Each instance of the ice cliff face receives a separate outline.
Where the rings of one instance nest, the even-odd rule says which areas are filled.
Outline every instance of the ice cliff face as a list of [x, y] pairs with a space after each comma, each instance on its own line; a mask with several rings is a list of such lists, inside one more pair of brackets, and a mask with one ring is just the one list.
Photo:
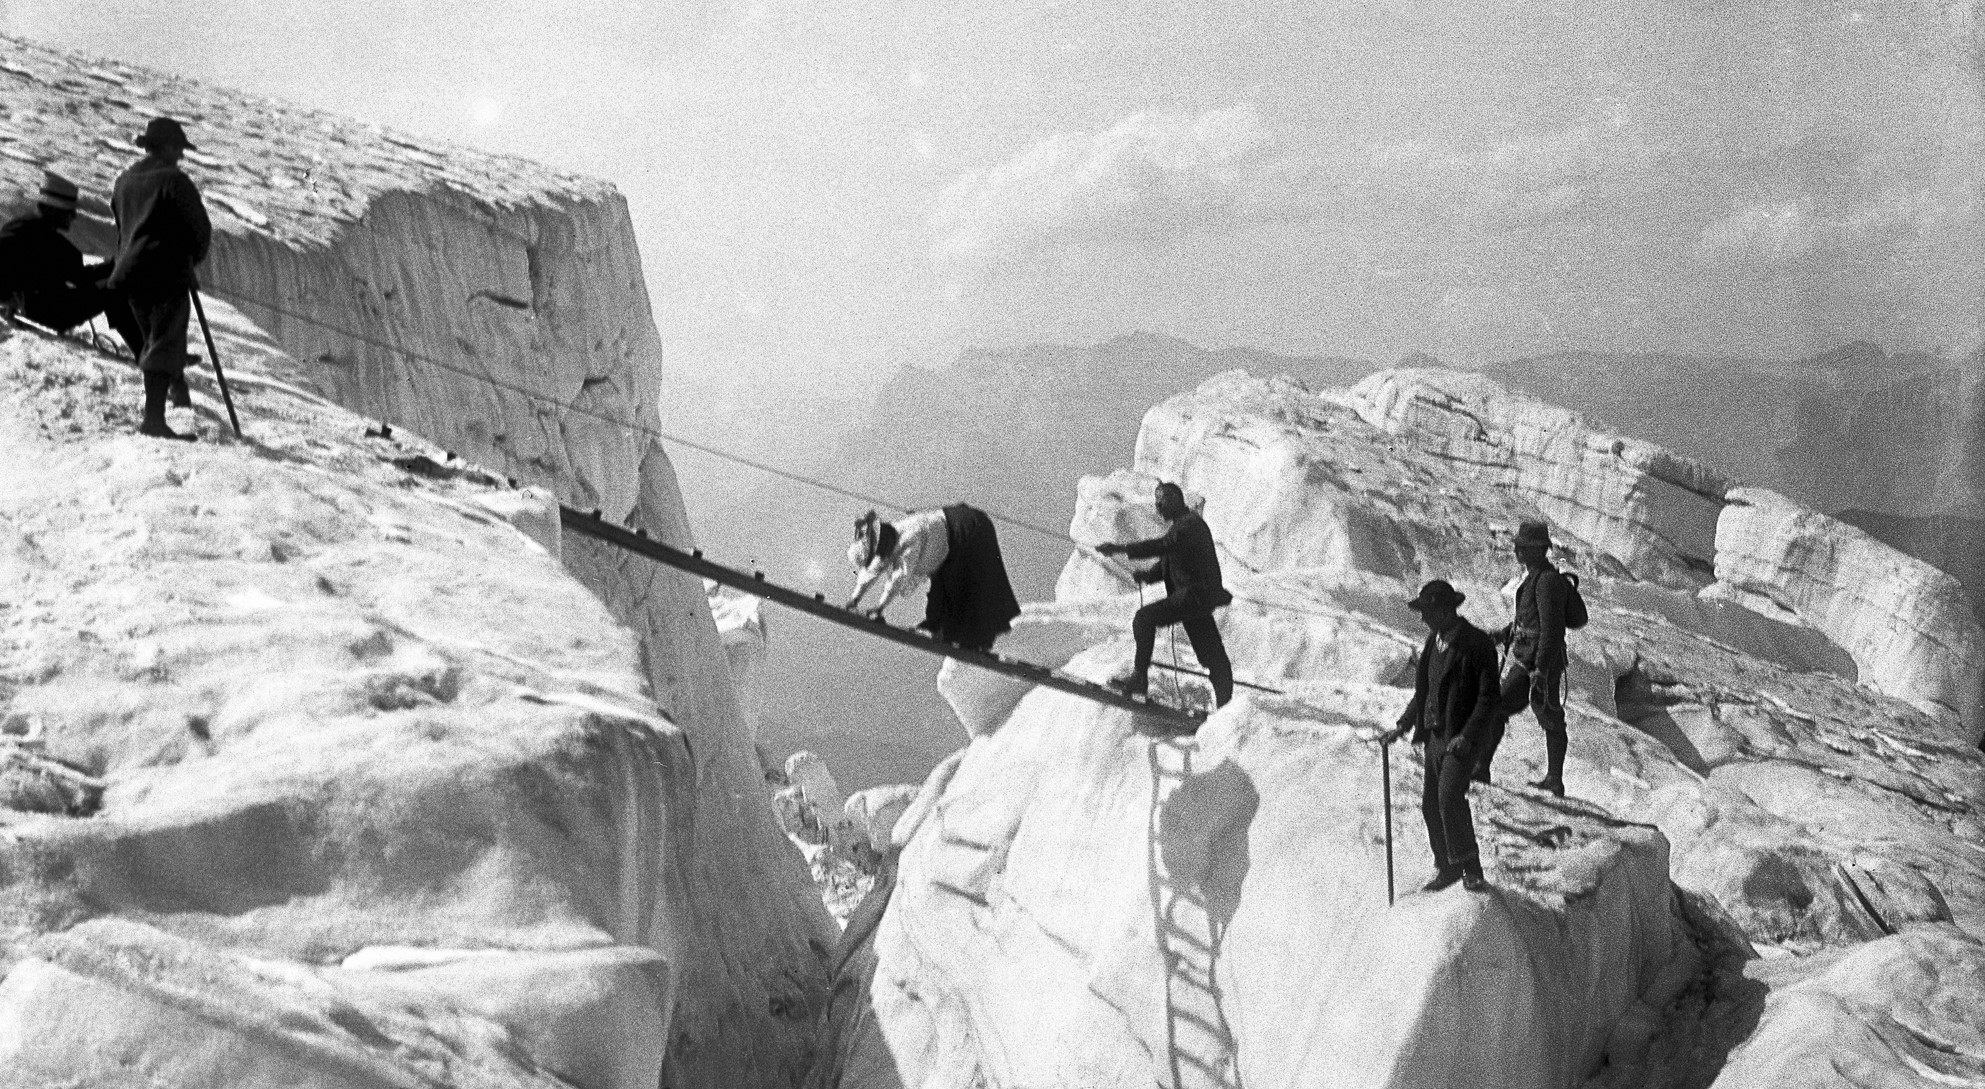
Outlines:
[[[1202, 502], [1236, 598], [1221, 621], [1239, 674], [1289, 694], [1246, 694], [1185, 742], [1137, 735], [1131, 716], [1024, 689], [955, 700], [975, 741], [935, 773], [897, 825], [894, 893], [857, 914], [835, 961], [841, 977], [820, 1084], [1377, 1085], [1842, 1086], [1985, 1076], [1972, 1009], [1985, 969], [1985, 766], [1969, 706], [1984, 662], [1976, 624], [1945, 576], [1837, 523], [1470, 374], [1414, 369], [1381, 373], [1337, 392], [1228, 373], [1148, 413], [1132, 471], [1083, 480], [1071, 534], [1081, 541], [1154, 536], [1151, 484], [1170, 478]], [[1378, 751], [1360, 736], [1394, 721], [1423, 631], [1402, 604], [1425, 578], [1449, 577], [1470, 595], [1464, 612], [1483, 628], [1507, 621], [1511, 531], [1533, 517], [1549, 518], [1594, 615], [1571, 639], [1569, 799], [1559, 801], [1515, 786], [1540, 774], [1542, 739], [1527, 713], [1513, 721], [1491, 786], [1474, 794], [1493, 893], [1415, 895], [1386, 907]], [[1121, 573], [1076, 553], [1050, 606], [1033, 607], [1010, 647], [1100, 680], [1128, 663], [1126, 626], [1140, 598]], [[1427, 876], [1417, 753], [1394, 750], [1394, 825], [1402, 890]], [[1159, 660], [1191, 655], [1160, 638]]]
[[[74, 234], [89, 247], [108, 251], [107, 194], [114, 175], [135, 156], [127, 141], [152, 114], [185, 118], [200, 148], [185, 165], [206, 194], [218, 234], [203, 276], [211, 299], [229, 301], [269, 338], [260, 350], [270, 369], [358, 414], [340, 422], [349, 431], [378, 419], [559, 500], [604, 511], [666, 540], [688, 543], [688, 525], [667, 457], [639, 428], [653, 422], [660, 358], [625, 203], [610, 186], [508, 158], [424, 145], [391, 132], [114, 63], [83, 60], [0, 38], [0, 212], [23, 205], [46, 165], [83, 186], [85, 216]], [[564, 564], [638, 640], [640, 676], [659, 713], [680, 732], [681, 774], [643, 787], [637, 806], [684, 805], [666, 865], [652, 875], [687, 884], [667, 957], [673, 1003], [666, 1054], [672, 1084], [769, 1084], [790, 1080], [804, 1061], [809, 1012], [822, 983], [816, 951], [829, 923], [765, 805], [756, 756], [700, 582], [612, 554], [588, 539], [558, 540], [554, 507], [542, 508], [533, 523]], [[263, 409], [247, 391], [239, 395], [250, 427]], [[616, 879], [632, 890], [648, 877], [628, 870]], [[510, 622], [528, 627], [540, 619], [521, 609]]]

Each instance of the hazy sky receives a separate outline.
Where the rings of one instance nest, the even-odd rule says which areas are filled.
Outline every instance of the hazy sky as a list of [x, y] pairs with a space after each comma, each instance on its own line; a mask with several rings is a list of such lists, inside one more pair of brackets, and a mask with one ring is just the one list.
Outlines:
[[605, 176], [629, 194], [672, 375], [698, 389], [759, 390], [785, 411], [818, 395], [860, 393], [895, 364], [947, 362], [961, 343], [1086, 342], [1140, 329], [1217, 345], [1392, 359], [1417, 349], [1465, 363], [1558, 348], [1644, 349], [1782, 358], [1865, 337], [1889, 347], [1968, 350], [1979, 344], [1984, 294], [1978, 15], [1971, 4], [1618, 0], [1233, 3], [751, 0], [745, 3], [320, 0], [0, 0], [0, 28], [64, 47], [118, 57]]

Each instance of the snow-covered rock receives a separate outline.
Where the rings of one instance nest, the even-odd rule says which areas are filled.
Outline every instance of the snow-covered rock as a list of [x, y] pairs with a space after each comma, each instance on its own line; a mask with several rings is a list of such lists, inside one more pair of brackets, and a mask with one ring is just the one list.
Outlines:
[[731, 675], [738, 692], [741, 712], [750, 738], [756, 744], [763, 712], [763, 674], [770, 651], [769, 625], [763, 599], [706, 581], [705, 588], [710, 609], [729, 663]]
[[[892, 833], [903, 850], [893, 892], [849, 921], [821, 1084], [985, 1084], [1189, 1082], [1260, 1085], [1501, 1084], [1705, 1085], [1754, 1023], [1758, 1058], [1733, 1058], [1730, 1071], [1767, 1070], [1812, 1030], [1786, 976], [1757, 968], [1760, 953], [1799, 965], [1938, 932], [1960, 953], [1985, 931], [1985, 760], [1955, 708], [1983, 666], [1973, 621], [1945, 607], [1936, 574], [1814, 514], [1779, 511], [1791, 540], [1733, 536], [1731, 521], [1761, 516], [1759, 498], [1690, 462], [1467, 375], [1421, 370], [1375, 374], [1350, 391], [1313, 392], [1291, 382], [1223, 374], [1149, 412], [1132, 470], [1082, 481], [1070, 535], [1083, 542], [1155, 536], [1150, 485], [1172, 479], [1203, 501], [1236, 600], [1220, 618], [1239, 677], [1288, 694], [1244, 697], [1187, 741], [1135, 737], [1124, 715], [1037, 690], [934, 773]], [[1384, 909], [1374, 753], [1353, 734], [1392, 724], [1424, 629], [1403, 604], [1425, 578], [1449, 578], [1470, 595], [1462, 612], [1484, 629], [1509, 620], [1510, 534], [1523, 518], [1551, 520], [1561, 564], [1581, 573], [1592, 622], [1570, 636], [1568, 800], [1511, 788], [1542, 771], [1542, 737], [1528, 713], [1513, 719], [1490, 786], [1473, 792], [1496, 895], [1411, 897]], [[1120, 566], [1078, 549], [1064, 568], [1053, 606], [1030, 606], [1022, 622], [1090, 643], [1070, 667], [1098, 679], [1123, 666], [1138, 592]], [[1395, 754], [1396, 830], [1407, 889], [1424, 875], [1415, 756]], [[1870, 1010], [1907, 1007], [1910, 972], [1871, 971], [1854, 1016], [1887, 1032]], [[1922, 1048], [1847, 1045], [1901, 1085]], [[1201, 682], [1154, 674], [1162, 698], [1201, 699]], [[1177, 946], [1151, 921], [1177, 917], [1208, 927]], [[1919, 1022], [1947, 1042], [1956, 997]], [[1161, 636], [1159, 663], [1195, 664]], [[1197, 846], [1173, 860], [1163, 850], [1173, 832]], [[1197, 875], [1182, 896], [1166, 882], [1177, 872]]]
[[[488, 512], [506, 488], [415, 442], [363, 437], [363, 420], [265, 383], [249, 338], [228, 335], [232, 315], [217, 310], [250, 414], [248, 442], [230, 441], [211, 388], [196, 376], [198, 445], [167, 444], [130, 434], [141, 394], [129, 365], [21, 334], [0, 342], [0, 583], [0, 690], [9, 720], [30, 724], [47, 755], [105, 784], [92, 814], [0, 812], [7, 978], [0, 985], [0, 1066], [5, 1084], [111, 1084], [129, 1067], [153, 1070], [154, 1084], [404, 1085], [421, 1070], [453, 1071], [462, 1084], [651, 1086], [661, 1069], [689, 950], [704, 940], [692, 903], [710, 892], [682, 871], [697, 787], [684, 736], [647, 699], [634, 640], [522, 530]], [[335, 968], [341, 959], [382, 946], [476, 950], [475, 968], [382, 976]], [[586, 1009], [638, 1031], [624, 1041], [587, 1026]]]
[[1727, 483], [1709, 467], [1651, 444], [1596, 430], [1570, 411], [1530, 398], [1511, 395], [1486, 377], [1449, 371], [1404, 369], [1378, 372], [1357, 383], [1345, 400], [1366, 421], [1395, 435], [1409, 435], [1416, 448], [1451, 462], [1470, 483], [1521, 493], [1552, 522], [1643, 579], [1699, 581], [1714, 558], [1717, 524]]
[[1804, 508], [1764, 489], [1739, 488], [1731, 491], [1717, 527], [1716, 577], [1738, 592], [1755, 595], [1812, 623], [1853, 655], [1863, 681], [1876, 690], [1905, 699], [1923, 709], [1961, 719], [1973, 742], [1985, 735], [1985, 638], [1956, 579], [1835, 519]]
[[[1693, 949], [1678, 936], [1660, 835], [1499, 791], [1477, 806], [1495, 891], [1411, 894], [1387, 909], [1379, 753], [1343, 716], [1293, 701], [1245, 698], [1185, 742], [1137, 736], [1131, 714], [1043, 691], [1030, 695], [1007, 725], [969, 748], [901, 857], [889, 909], [868, 938], [867, 1020], [833, 1039], [842, 1070], [875, 1070], [887, 1056], [899, 1081], [860, 1084], [1377, 1086], [1566, 1084], [1596, 1067], [1610, 1049], [1645, 1046], [1645, 1036], [1614, 1031], [1636, 1003], [1663, 1007], [1698, 970]], [[1418, 813], [1418, 758], [1399, 752], [1393, 774], [1394, 827], [1400, 891], [1415, 890], [1432, 869]]]
[[[651, 437], [661, 360], [624, 201], [608, 184], [477, 151], [425, 145], [401, 134], [116, 63], [72, 57], [13, 39], [0, 39], [0, 213], [25, 204], [47, 165], [84, 187], [83, 216], [73, 234], [90, 250], [108, 252], [107, 194], [114, 175], [137, 156], [129, 141], [155, 113], [186, 118], [200, 147], [185, 164], [208, 197], [218, 234], [202, 274], [239, 405], [257, 443], [256, 423], [320, 394], [358, 413], [311, 420], [324, 434], [291, 442], [303, 464], [383, 420], [408, 441], [398, 475], [459, 480], [465, 461], [482, 466], [480, 497], [455, 499], [465, 518], [500, 526], [522, 556], [559, 560], [607, 609], [586, 614], [603, 630], [633, 629], [639, 648], [634, 677], [615, 681], [683, 736], [688, 769], [669, 786], [691, 810], [670, 824], [669, 879], [698, 892], [672, 900], [684, 939], [667, 951], [672, 983], [668, 1079], [675, 1084], [778, 1084], [804, 1063], [809, 1009], [824, 982], [815, 949], [832, 931], [804, 870], [769, 813], [750, 730], [700, 581], [557, 529], [556, 500], [593, 508], [675, 543], [692, 544], [671, 465]], [[392, 505], [367, 501], [356, 516], [387, 543], [454, 548]], [[381, 676], [379, 700], [412, 705], [452, 690], [459, 678], [444, 665], [413, 663], [410, 681]], [[281, 519], [281, 509], [242, 513], [245, 548], [284, 557], [289, 546], [254, 529], [253, 518]], [[291, 599], [252, 584], [226, 600], [248, 613]], [[631, 771], [636, 808], [658, 814], [662, 789]], [[561, 619], [517, 606], [511, 624], [557, 632]], [[644, 871], [625, 869], [614, 880], [629, 890], [643, 887]], [[274, 679], [259, 699], [273, 709], [284, 702]], [[82, 415], [49, 426], [99, 419], [97, 406], [70, 409]], [[258, 461], [242, 486], [260, 488]], [[509, 491], [507, 477], [541, 492]]]
[[1971, 1086], [1985, 1079], [1985, 944], [1951, 929], [1932, 927], [1876, 940], [1849, 950], [1798, 961], [1765, 962], [1751, 973], [1771, 988], [1756, 1032], [1735, 1048], [1713, 1085], [1715, 1089], [1774, 1089], [1785, 1086], [1837, 1089], [1856, 1087]]

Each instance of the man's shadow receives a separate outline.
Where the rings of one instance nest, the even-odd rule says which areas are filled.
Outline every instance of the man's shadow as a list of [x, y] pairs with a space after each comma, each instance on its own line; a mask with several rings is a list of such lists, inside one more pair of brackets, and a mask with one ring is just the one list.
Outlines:
[[1249, 863], [1247, 833], [1260, 802], [1249, 775], [1230, 759], [1202, 772], [1195, 769], [1196, 748], [1189, 739], [1154, 742], [1149, 749], [1154, 788], [1149, 869], [1156, 939], [1166, 970], [1166, 1027], [1170, 1086], [1240, 1089], [1235, 1044], [1222, 1007], [1217, 972], [1222, 940], [1236, 910]]

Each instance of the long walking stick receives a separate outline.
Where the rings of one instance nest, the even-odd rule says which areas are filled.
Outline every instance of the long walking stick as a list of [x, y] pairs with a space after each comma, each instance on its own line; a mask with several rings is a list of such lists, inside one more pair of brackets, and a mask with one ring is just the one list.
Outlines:
[[196, 284], [189, 289], [191, 298], [216, 375], [230, 421], [238, 438], [243, 435], [207, 318], [205, 314], [199, 290]]
[[1385, 842], [1388, 902], [1391, 906], [1395, 901], [1392, 814], [1390, 799], [1390, 785], [1389, 740], [1381, 740], [1381, 746]]

